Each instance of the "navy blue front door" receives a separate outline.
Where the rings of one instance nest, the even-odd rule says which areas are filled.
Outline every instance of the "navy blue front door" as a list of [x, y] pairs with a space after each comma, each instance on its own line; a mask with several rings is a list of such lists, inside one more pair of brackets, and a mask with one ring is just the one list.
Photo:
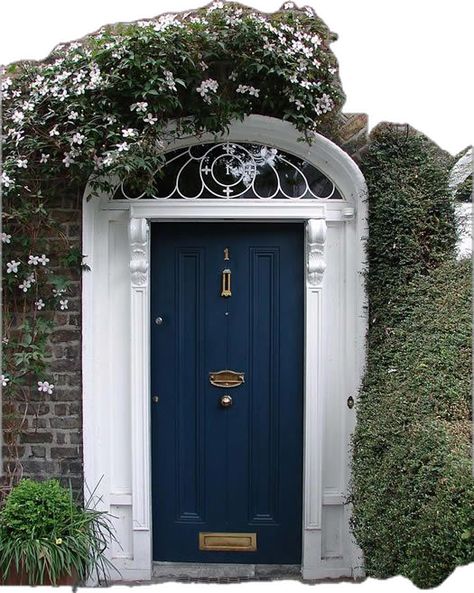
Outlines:
[[[151, 315], [153, 320], [151, 350], [152, 396], [160, 398], [152, 406], [152, 468], [154, 559], [162, 561], [297, 564], [301, 562], [303, 378], [303, 227], [297, 224], [213, 223], [152, 223]], [[200, 550], [200, 533], [255, 534], [256, 551]], [[244, 374], [244, 384], [225, 389], [211, 384], [209, 373], [230, 369]], [[222, 271], [227, 268], [231, 270], [231, 297], [222, 297]], [[232, 406], [223, 407], [221, 399], [224, 395], [232, 397]]]

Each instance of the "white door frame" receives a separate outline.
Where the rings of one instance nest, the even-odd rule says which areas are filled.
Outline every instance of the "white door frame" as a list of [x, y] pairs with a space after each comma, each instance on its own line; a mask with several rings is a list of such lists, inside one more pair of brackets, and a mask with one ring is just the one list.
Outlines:
[[[269, 117], [254, 115], [231, 125], [228, 134], [217, 137], [207, 134], [191, 142], [189, 138], [177, 141], [166, 150], [201, 142], [219, 141], [252, 142], [274, 146], [307, 160], [334, 181], [345, 201], [308, 199], [292, 200], [172, 199], [110, 200], [108, 195], [85, 199], [83, 217], [83, 251], [92, 270], [83, 276], [83, 383], [84, 469], [86, 485], [90, 488], [100, 482], [99, 491], [104, 509], [124, 509], [123, 525], [118, 518], [118, 535], [128, 540], [131, 553], [110, 552], [112, 559], [125, 579], [147, 580], [151, 577], [152, 561], [150, 414], [150, 339], [149, 222], [161, 220], [186, 221], [297, 221], [305, 224], [306, 234], [305, 248], [304, 469], [302, 540], [302, 577], [308, 579], [357, 575], [361, 567], [359, 550], [351, 540], [348, 527], [349, 509], [345, 510], [346, 566], [342, 568], [322, 560], [322, 505], [342, 504], [345, 492], [325, 492], [322, 479], [324, 420], [323, 353], [326, 337], [323, 332], [322, 314], [325, 291], [326, 235], [328, 225], [344, 225], [346, 310], [344, 314], [346, 342], [343, 357], [344, 385], [348, 395], [356, 397], [365, 361], [366, 312], [363, 279], [365, 256], [363, 241], [367, 233], [366, 218], [366, 187], [362, 174], [350, 157], [330, 141], [318, 134], [311, 145], [298, 141], [299, 134], [289, 123]], [[102, 453], [107, 450], [107, 410], [113, 409], [113, 398], [103, 377], [103, 367], [112, 364], [113, 357], [107, 332], [113, 320], [108, 318], [108, 304], [104, 294], [102, 275], [108, 271], [110, 252], [101, 242], [111, 221], [123, 220], [128, 219], [129, 267], [129, 317], [122, 338], [130, 341], [129, 380], [130, 469], [130, 485], [113, 492], [107, 477], [108, 465], [115, 452]], [[355, 423], [353, 412], [345, 418], [345, 445]], [[347, 451], [346, 485], [349, 477], [349, 456]]]

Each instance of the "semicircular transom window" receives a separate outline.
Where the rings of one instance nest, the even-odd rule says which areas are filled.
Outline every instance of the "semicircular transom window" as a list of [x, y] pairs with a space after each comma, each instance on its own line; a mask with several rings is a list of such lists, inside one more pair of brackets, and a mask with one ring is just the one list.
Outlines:
[[[155, 181], [156, 192], [150, 197], [157, 199], [196, 199], [200, 198], [249, 199], [320, 199], [343, 200], [342, 196], [332, 180], [325, 175], [313, 165], [301, 158], [276, 148], [254, 143], [242, 143], [227, 142], [195, 145], [171, 151], [165, 154], [165, 163], [157, 173]], [[113, 199], [137, 199], [149, 197], [134, 190], [124, 182], [117, 189]]]

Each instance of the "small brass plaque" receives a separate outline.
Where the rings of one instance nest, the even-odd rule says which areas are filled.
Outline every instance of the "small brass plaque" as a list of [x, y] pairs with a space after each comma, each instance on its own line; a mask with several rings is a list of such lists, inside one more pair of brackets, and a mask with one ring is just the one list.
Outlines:
[[245, 374], [241, 372], [237, 372], [230, 370], [221, 370], [223, 371], [213, 372], [209, 373], [209, 379], [211, 384], [218, 387], [224, 388], [228, 388], [235, 387], [239, 386], [245, 382]]
[[256, 533], [213, 533], [199, 532], [199, 550], [204, 551], [224, 551], [247, 552], [257, 551], [257, 544]]

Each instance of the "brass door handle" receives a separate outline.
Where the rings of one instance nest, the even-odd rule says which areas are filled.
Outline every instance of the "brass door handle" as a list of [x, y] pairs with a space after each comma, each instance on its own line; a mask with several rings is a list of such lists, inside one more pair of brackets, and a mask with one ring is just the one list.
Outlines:
[[220, 405], [225, 408], [230, 407], [232, 406], [233, 402], [232, 397], [229, 395], [222, 395], [220, 399]]

